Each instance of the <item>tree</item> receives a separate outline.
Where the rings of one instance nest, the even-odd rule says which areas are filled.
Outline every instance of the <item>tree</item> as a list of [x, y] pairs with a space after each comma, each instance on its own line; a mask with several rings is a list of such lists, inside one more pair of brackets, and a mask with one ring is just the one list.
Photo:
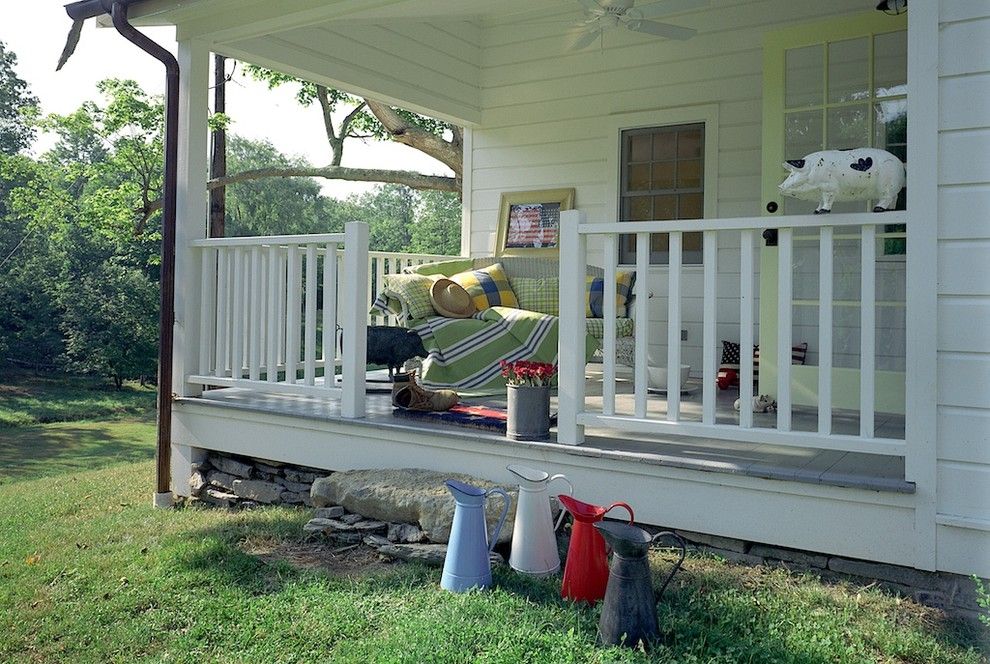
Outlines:
[[[237, 172], [209, 181], [210, 189], [248, 180], [274, 177], [305, 176], [356, 181], [379, 182], [403, 185], [419, 190], [435, 190], [459, 193], [462, 168], [462, 130], [456, 126], [368, 99], [361, 99], [336, 89], [300, 80], [287, 75], [247, 64], [246, 69], [251, 76], [266, 83], [272, 88], [290, 84], [298, 86], [296, 97], [300, 104], [307, 106], [317, 102], [321, 111], [328, 147], [329, 165], [321, 167], [266, 167]], [[440, 161], [454, 172], [454, 177], [428, 175], [411, 171], [355, 168], [342, 166], [345, 143], [349, 138], [391, 140], [410, 146]], [[344, 117], [335, 123], [334, 116], [341, 113]]]
[[411, 252], [420, 253], [450, 255], [459, 255], [461, 251], [461, 204], [459, 196], [445, 192], [431, 191], [423, 191], [420, 195], [416, 221], [412, 229], [410, 246]]
[[0, 153], [12, 155], [28, 147], [34, 140], [34, 128], [24, 119], [37, 110], [38, 100], [30, 94], [27, 83], [16, 74], [15, 69], [17, 62], [16, 55], [0, 41]]

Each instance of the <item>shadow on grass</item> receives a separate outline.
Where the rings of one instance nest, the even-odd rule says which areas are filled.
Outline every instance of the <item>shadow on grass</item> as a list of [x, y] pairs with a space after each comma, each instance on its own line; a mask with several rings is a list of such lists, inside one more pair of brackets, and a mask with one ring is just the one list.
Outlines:
[[106, 422], [64, 423], [40, 425], [0, 430], [0, 481], [28, 479], [67, 472], [91, 470], [114, 464], [136, 462], [154, 458], [155, 422], [143, 421], [112, 421]]

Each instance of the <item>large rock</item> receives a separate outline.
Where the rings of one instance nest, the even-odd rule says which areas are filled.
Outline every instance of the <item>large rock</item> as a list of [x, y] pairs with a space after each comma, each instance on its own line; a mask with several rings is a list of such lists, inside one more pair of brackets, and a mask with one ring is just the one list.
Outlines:
[[[454, 479], [486, 489], [497, 486], [491, 482], [462, 474], [443, 473], [421, 469], [371, 469], [338, 472], [315, 481], [310, 491], [315, 507], [341, 505], [350, 511], [364, 516], [389, 522], [417, 523], [431, 542], [448, 542], [455, 506], [455, 501], [443, 483], [447, 479]], [[495, 526], [504, 502], [496, 495], [488, 500], [486, 511], [489, 530]], [[514, 510], [514, 503], [499, 537], [499, 543], [509, 542], [512, 533]], [[515, 504], [517, 490], [504, 486]]]
[[252, 469], [252, 465], [235, 460], [228, 457], [215, 456], [211, 457], [211, 461], [215, 468], [225, 473], [243, 478], [250, 478]]

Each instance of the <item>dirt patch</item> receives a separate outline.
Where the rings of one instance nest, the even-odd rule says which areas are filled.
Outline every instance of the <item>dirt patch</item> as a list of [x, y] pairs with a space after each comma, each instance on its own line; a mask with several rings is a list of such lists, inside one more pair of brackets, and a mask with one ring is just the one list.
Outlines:
[[293, 543], [277, 542], [249, 541], [243, 543], [241, 547], [245, 552], [266, 562], [283, 561], [299, 569], [320, 570], [334, 576], [352, 578], [377, 574], [395, 567], [396, 562], [383, 560], [376, 550], [362, 544], [349, 546], [322, 542], [297, 542]]

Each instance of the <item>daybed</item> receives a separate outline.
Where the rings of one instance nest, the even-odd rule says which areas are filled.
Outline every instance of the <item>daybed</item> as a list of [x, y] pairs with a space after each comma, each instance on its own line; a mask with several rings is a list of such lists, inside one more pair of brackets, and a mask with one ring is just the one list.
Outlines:
[[[522, 360], [557, 363], [558, 291], [558, 261], [552, 258], [488, 257], [446, 261], [407, 268], [402, 275], [386, 277], [384, 287], [372, 309], [395, 316], [401, 324], [419, 333], [429, 354], [424, 363], [421, 377], [424, 384], [435, 387], [450, 387], [464, 391], [483, 391], [501, 388], [505, 385], [498, 362]], [[439, 277], [449, 277], [465, 286], [472, 295], [478, 311], [469, 318], [447, 318], [436, 314], [429, 302], [429, 283]], [[589, 266], [587, 272], [589, 279], [586, 307], [590, 315], [587, 319], [586, 355], [589, 360], [600, 347], [604, 332], [602, 310], [603, 269]], [[624, 338], [633, 336], [633, 320], [626, 315], [632, 300], [633, 278], [631, 273], [620, 273], [617, 285], [617, 337]], [[508, 284], [488, 278], [503, 272]]]

